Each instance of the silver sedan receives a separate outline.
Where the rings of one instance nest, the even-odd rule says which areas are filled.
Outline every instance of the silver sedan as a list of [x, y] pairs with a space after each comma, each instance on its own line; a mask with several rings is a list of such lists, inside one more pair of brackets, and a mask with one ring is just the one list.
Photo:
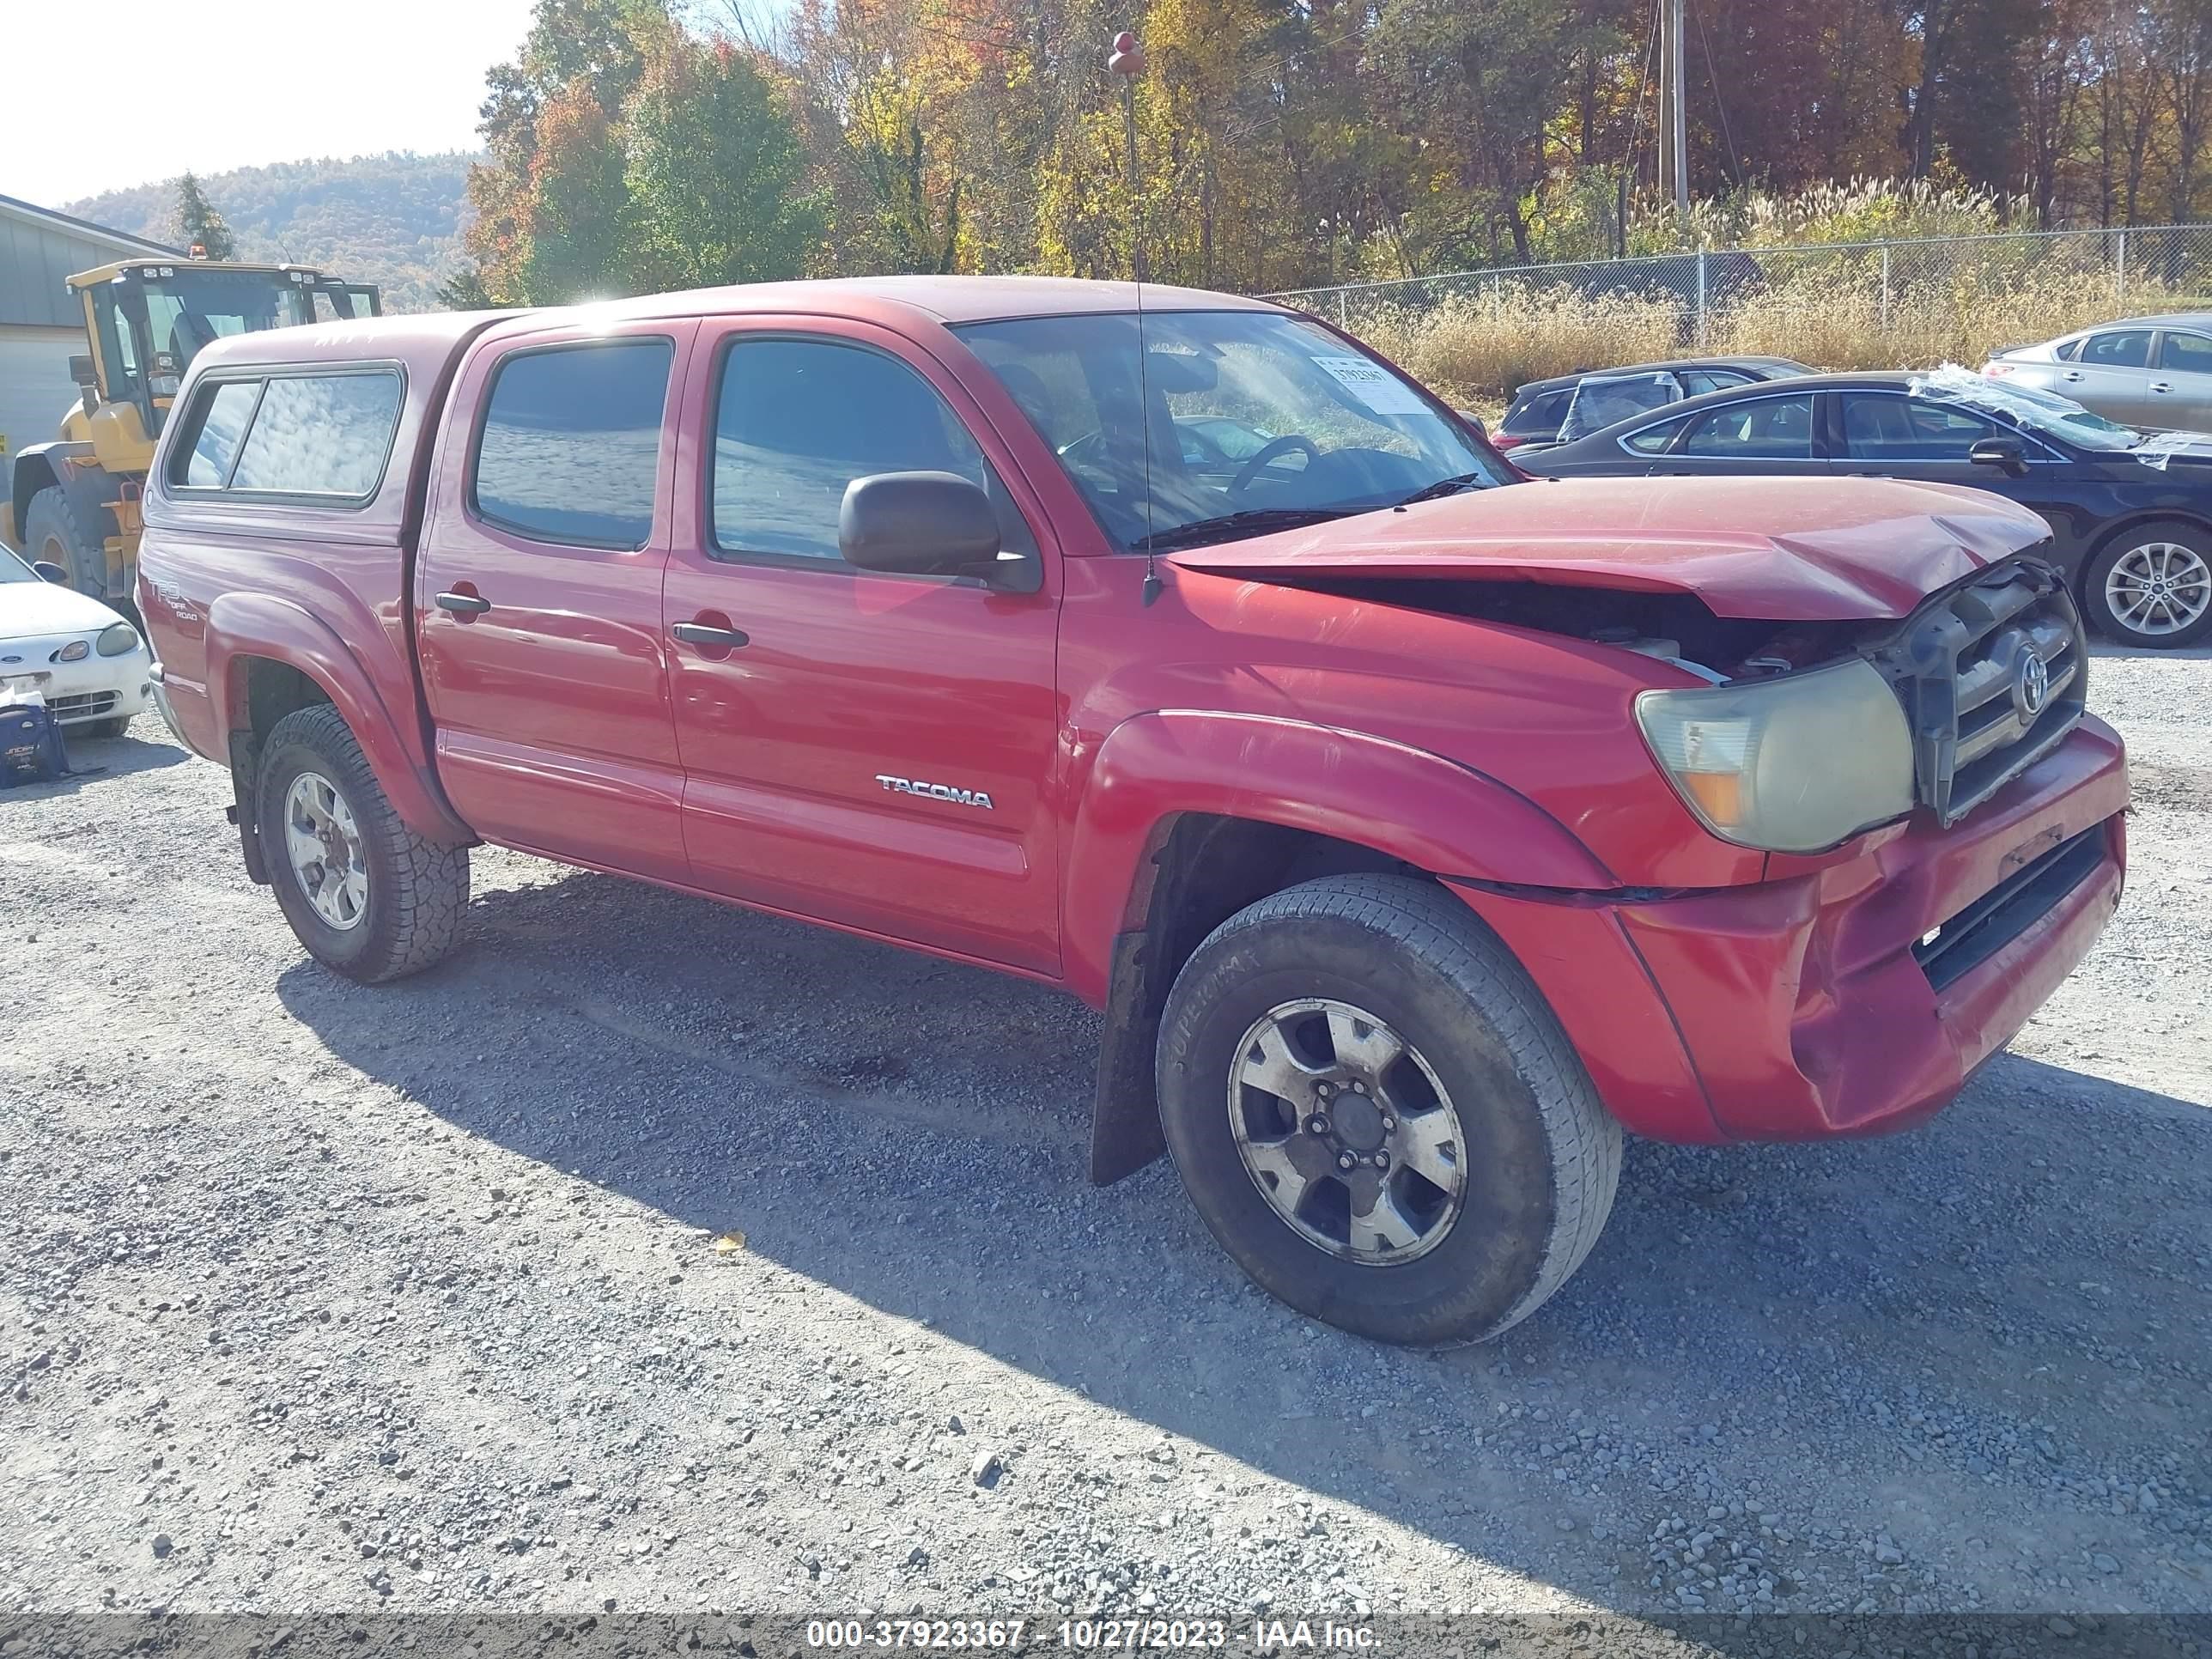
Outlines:
[[2009, 349], [1993, 356], [1983, 368], [1984, 375], [2061, 394], [2115, 422], [2152, 429], [2212, 429], [2212, 311], [2115, 320], [2087, 328], [2039, 344]]

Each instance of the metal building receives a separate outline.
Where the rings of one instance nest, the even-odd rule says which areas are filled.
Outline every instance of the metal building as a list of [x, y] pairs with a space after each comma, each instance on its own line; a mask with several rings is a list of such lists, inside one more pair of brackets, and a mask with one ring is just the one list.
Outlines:
[[24, 446], [57, 437], [61, 417], [77, 392], [67, 368], [70, 356], [88, 352], [81, 303], [64, 286], [67, 276], [118, 260], [145, 255], [180, 257], [174, 249], [0, 194], [0, 499], [15, 456]]

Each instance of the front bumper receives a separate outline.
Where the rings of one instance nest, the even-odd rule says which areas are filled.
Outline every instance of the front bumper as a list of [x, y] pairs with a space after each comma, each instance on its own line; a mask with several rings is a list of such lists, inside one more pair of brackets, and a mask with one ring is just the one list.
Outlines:
[[54, 719], [64, 728], [92, 721], [134, 717], [149, 707], [152, 689], [152, 659], [142, 643], [135, 651], [104, 659], [94, 653], [71, 663], [41, 663], [33, 670], [0, 670], [1, 673], [33, 681]]
[[2087, 953], [2118, 903], [2124, 873], [2127, 781], [2124, 746], [2109, 726], [2087, 715], [2060, 745], [1946, 831], [1928, 814], [1869, 836], [1856, 856], [1807, 874], [1640, 902], [1530, 898], [1467, 887], [1455, 890], [1513, 948], [1559, 1015], [1609, 1108], [1630, 1130], [1678, 1141], [1811, 1139], [1882, 1132], [1922, 1121], [1954, 1097], [1977, 1066], [2003, 1046]]

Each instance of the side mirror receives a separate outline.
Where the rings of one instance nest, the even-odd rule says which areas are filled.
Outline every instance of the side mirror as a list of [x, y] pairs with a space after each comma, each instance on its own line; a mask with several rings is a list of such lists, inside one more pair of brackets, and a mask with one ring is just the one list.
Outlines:
[[68, 573], [58, 564], [46, 560], [33, 562], [32, 570], [42, 580], [50, 584], [66, 586], [70, 583]]
[[1042, 563], [1032, 556], [1005, 553], [997, 513], [984, 489], [965, 477], [942, 471], [878, 473], [854, 479], [847, 485], [839, 515], [839, 546], [845, 561], [859, 568], [890, 573], [978, 577], [1006, 592], [1034, 592], [1042, 585]]
[[68, 358], [68, 368], [72, 381], [79, 389], [81, 407], [88, 417], [94, 412], [99, 398], [98, 381], [93, 357], [88, 354], [74, 354]]
[[1490, 435], [1485, 421], [1479, 416], [1469, 410], [1454, 410], [1464, 422], [1472, 428], [1478, 436], [1487, 441]]
[[2021, 475], [2027, 471], [2024, 447], [2018, 440], [2008, 438], [1986, 438], [1975, 442], [1970, 449], [1968, 459], [1973, 464], [1996, 466], [2013, 476]]

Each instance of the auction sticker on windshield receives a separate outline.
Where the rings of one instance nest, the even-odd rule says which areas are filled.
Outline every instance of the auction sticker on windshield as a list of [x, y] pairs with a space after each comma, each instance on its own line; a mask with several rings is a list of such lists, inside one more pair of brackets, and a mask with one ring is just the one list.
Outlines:
[[1382, 416], [1429, 413], [1428, 405], [1411, 386], [1367, 359], [1346, 356], [1316, 356], [1312, 361], [1358, 398], [1372, 411]]

